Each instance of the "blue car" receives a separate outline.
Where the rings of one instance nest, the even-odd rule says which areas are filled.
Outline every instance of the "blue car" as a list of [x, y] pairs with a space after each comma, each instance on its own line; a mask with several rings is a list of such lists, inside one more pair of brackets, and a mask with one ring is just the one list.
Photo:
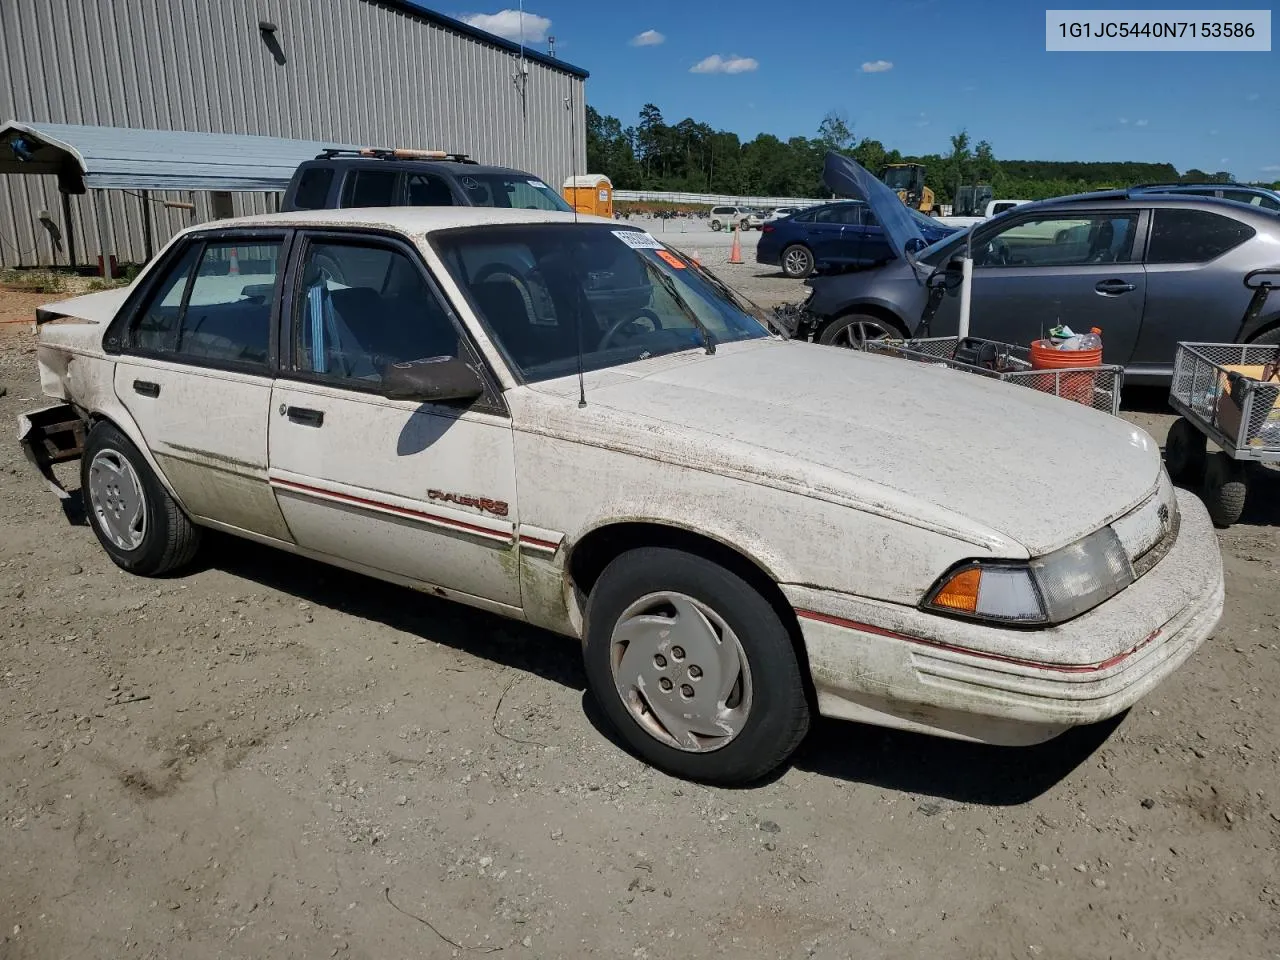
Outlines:
[[[884, 236], [884, 231], [874, 213], [864, 201], [846, 200], [811, 207], [791, 216], [765, 223], [757, 247], [756, 262], [780, 267], [786, 276], [798, 279], [806, 278], [815, 271], [837, 266], [870, 266], [892, 259], [894, 255]], [[910, 211], [916, 219], [927, 242], [932, 243], [958, 232], [917, 211]]]

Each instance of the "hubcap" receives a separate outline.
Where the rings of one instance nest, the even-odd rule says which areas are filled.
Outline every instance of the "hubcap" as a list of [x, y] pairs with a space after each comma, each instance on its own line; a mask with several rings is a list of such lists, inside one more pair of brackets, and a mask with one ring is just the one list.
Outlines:
[[807, 273], [809, 268], [809, 259], [807, 254], [801, 250], [793, 250], [788, 253], [786, 257], [786, 263], [788, 272], [794, 274]]
[[89, 468], [88, 491], [91, 507], [97, 519], [99, 528], [115, 546], [125, 551], [137, 549], [143, 541], [146, 530], [146, 507], [141, 482], [128, 460], [118, 452], [109, 449], [100, 451], [94, 456]]
[[868, 341], [883, 339], [889, 337], [889, 331], [879, 324], [873, 321], [858, 321], [848, 325], [838, 332], [832, 341], [833, 345], [851, 348], [860, 348]]
[[740, 733], [748, 719], [752, 697], [750, 669], [741, 644], [728, 624], [710, 607], [682, 593], [665, 591], [646, 595], [627, 608], [616, 623], [611, 640], [611, 667], [618, 695], [634, 719], [656, 740], [685, 752], [708, 753], [726, 745]]

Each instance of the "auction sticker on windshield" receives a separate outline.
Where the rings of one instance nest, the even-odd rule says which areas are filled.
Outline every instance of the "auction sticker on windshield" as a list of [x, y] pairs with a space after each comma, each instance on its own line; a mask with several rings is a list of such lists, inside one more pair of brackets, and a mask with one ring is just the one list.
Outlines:
[[664, 249], [658, 249], [655, 254], [674, 269], [686, 269], [686, 264], [680, 260], [675, 255]]
[[633, 249], [648, 249], [661, 250], [663, 245], [647, 232], [629, 230], [625, 231], [612, 231], [613, 235]]

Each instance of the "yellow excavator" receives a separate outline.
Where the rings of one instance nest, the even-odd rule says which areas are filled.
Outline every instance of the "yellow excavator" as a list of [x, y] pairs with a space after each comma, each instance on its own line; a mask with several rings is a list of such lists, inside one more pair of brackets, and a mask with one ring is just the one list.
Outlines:
[[896, 191], [904, 204], [926, 214], [933, 214], [937, 212], [936, 199], [933, 189], [925, 185], [925, 168], [922, 164], [901, 163], [888, 165], [880, 172], [880, 178], [887, 186]]

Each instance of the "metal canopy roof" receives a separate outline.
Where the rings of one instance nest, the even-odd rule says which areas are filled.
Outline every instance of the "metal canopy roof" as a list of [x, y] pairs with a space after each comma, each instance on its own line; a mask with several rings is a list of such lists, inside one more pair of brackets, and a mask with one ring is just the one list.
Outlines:
[[11, 120], [0, 124], [0, 174], [42, 174], [59, 176], [62, 191], [81, 194], [87, 189], [182, 190], [271, 192], [283, 190], [300, 162], [314, 158], [325, 148], [352, 147], [346, 144], [256, 136], [129, 128], [22, 122]]

